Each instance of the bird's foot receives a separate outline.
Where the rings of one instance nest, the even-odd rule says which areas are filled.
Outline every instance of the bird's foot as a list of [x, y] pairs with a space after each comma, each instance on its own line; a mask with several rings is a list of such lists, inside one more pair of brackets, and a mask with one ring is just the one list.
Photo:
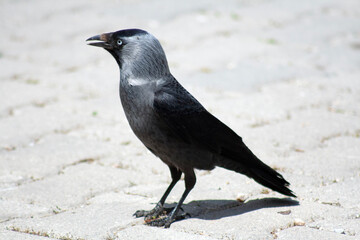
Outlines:
[[[166, 228], [170, 227], [171, 223], [178, 220], [182, 220], [190, 217], [190, 214], [184, 212], [183, 214], [177, 214], [175, 217], [173, 212], [175, 208], [174, 207], [170, 208], [164, 208], [162, 204], [158, 203], [155, 207], [155, 208], [149, 211], [143, 210], [139, 210], [137, 211], [132, 215], [138, 218], [140, 217], [144, 217], [144, 220], [147, 225], [160, 227], [165, 226], [165, 229]], [[180, 211], [185, 211], [181, 208], [180, 206]]]
[[159, 227], [165, 226], [165, 228], [166, 228], [170, 227], [171, 223], [175, 220], [173, 219], [172, 219], [168, 216], [161, 216], [160, 218], [152, 219], [145, 219], [145, 223], [150, 226], [154, 226]]
[[144, 210], [140, 210], [136, 211], [133, 215], [134, 216], [137, 218], [141, 217], [145, 217], [145, 221], [147, 219], [154, 219], [161, 215], [163, 213], [164, 209], [162, 204], [161, 203], [157, 203], [157, 204], [152, 210], [148, 211]]
[[170, 214], [153, 219], [145, 219], [145, 223], [150, 226], [162, 227], [169, 228], [172, 223], [176, 221], [185, 219], [190, 217], [190, 214], [186, 213], [180, 215], [174, 216], [170, 213]]

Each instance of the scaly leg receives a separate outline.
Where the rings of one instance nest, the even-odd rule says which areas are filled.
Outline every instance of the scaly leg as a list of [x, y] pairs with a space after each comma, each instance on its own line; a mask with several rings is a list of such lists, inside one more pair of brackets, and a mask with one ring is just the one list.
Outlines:
[[152, 221], [147, 222], [148, 225], [155, 226], [159, 226], [157, 227], [164, 226], [165, 228], [169, 228], [172, 222], [173, 222], [178, 219], [177, 218], [178, 211], [179, 211], [185, 199], [194, 186], [196, 182], [196, 177], [194, 172], [192, 168], [191, 170], [184, 172], [185, 176], [185, 190], [179, 201], [175, 207], [170, 214], [163, 218], [157, 218]]
[[160, 215], [162, 214], [164, 209], [163, 207], [166, 199], [173, 188], [180, 179], [181, 177], [182, 172], [176, 168], [171, 166], [169, 166], [170, 171], [171, 173], [172, 181], [160, 200], [155, 207], [155, 208], [149, 211], [141, 210], [136, 211], [133, 215], [138, 218], [138, 217], [142, 217], [144, 216], [146, 221], [148, 220], [155, 219]]

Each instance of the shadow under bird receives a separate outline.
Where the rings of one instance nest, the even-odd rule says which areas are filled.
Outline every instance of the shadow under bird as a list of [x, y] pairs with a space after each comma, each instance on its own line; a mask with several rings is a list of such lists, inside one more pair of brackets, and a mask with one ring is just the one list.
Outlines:
[[[138, 29], [127, 29], [94, 36], [87, 40], [89, 45], [105, 48], [114, 57], [120, 68], [120, 98], [126, 117], [133, 132], [150, 151], [168, 165], [172, 177], [172, 181], [155, 208], [149, 211], [140, 210], [133, 214], [137, 217], [145, 216], [145, 221], [148, 225], [169, 227], [178, 217], [178, 212], [187, 196], [196, 183], [194, 169], [211, 170], [218, 166], [246, 175], [266, 187], [288, 196], [296, 197], [288, 187], [289, 183], [277, 172], [258, 159], [243, 142], [241, 137], [210, 113], [174, 78], [170, 72], [166, 57], [162, 47], [157, 39], [146, 31]], [[163, 216], [165, 200], [174, 186], [180, 179], [184, 172], [185, 190], [178, 203], [167, 215]]]

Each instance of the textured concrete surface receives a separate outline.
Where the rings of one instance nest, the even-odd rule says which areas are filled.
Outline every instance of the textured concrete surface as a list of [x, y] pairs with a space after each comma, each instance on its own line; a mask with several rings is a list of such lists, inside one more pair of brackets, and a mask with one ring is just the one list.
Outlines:
[[[88, 1], [2, 0], [0, 4], [0, 103], [0, 239], [254, 239], [360, 239], [360, 4], [358, 0], [298, 1], [275, 0], [185, 1]], [[166, 166], [145, 149], [132, 133], [125, 119], [118, 97], [119, 70], [111, 56], [103, 50], [86, 46], [85, 39], [96, 34], [132, 27], [143, 28], [157, 36], [164, 46], [173, 75], [214, 114], [237, 132], [260, 158], [285, 176], [298, 197], [295, 201], [262, 187], [244, 176], [222, 169], [197, 172], [197, 185], [186, 200], [184, 208], [193, 217], [172, 224], [170, 229], [146, 227], [142, 220], [131, 217], [137, 209], [150, 209], [157, 202], [170, 181], [170, 175]], [[184, 188], [182, 180], [169, 197], [168, 203], [172, 204], [178, 200]]]

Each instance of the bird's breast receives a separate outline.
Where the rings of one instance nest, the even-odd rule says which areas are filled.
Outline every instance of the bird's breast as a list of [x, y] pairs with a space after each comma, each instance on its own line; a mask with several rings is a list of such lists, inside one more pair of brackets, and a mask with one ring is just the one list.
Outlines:
[[154, 90], [145, 84], [136, 84], [141, 83], [140, 79], [132, 82], [132, 86], [130, 82], [120, 83], [120, 96], [122, 105], [127, 119], [131, 128], [135, 134], [142, 142], [145, 146], [166, 163], [170, 165], [175, 166], [180, 169], [184, 169], [190, 165], [200, 169], [212, 169], [214, 165], [213, 155], [209, 152], [196, 150], [191, 144], [183, 141], [181, 137], [177, 136], [174, 132], [166, 123], [155, 111], [153, 106], [154, 96]]
[[160, 137], [155, 134], [159, 131], [159, 124], [156, 113], [154, 111], [153, 106], [154, 93], [151, 88], [151, 86], [146, 85], [140, 80], [132, 80], [124, 83], [120, 83], [120, 97], [123, 108], [127, 119], [131, 128], [137, 137], [147, 146]]

